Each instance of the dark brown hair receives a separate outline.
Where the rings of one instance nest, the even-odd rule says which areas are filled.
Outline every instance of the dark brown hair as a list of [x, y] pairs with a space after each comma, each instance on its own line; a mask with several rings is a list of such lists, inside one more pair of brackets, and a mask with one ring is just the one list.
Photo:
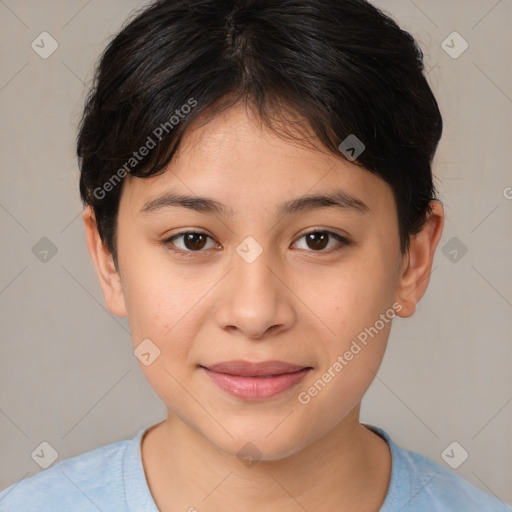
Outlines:
[[175, 153], [188, 127], [201, 116], [212, 113], [212, 108], [242, 100], [251, 104], [265, 122], [272, 126], [272, 115], [289, 112], [304, 120], [323, 146], [341, 158], [347, 157], [338, 147], [348, 136], [355, 135], [366, 147], [354, 162], [385, 180], [392, 187], [397, 207], [401, 252], [409, 248], [409, 236], [421, 230], [429, 210], [429, 202], [436, 198], [431, 169], [431, 164], [442, 133], [442, 118], [436, 101], [424, 75], [423, 53], [412, 36], [400, 28], [390, 16], [363, 0], [160, 0], [149, 5], [131, 18], [109, 44], [99, 62], [93, 86], [86, 103], [77, 141], [77, 152], [81, 169], [80, 192], [83, 203], [93, 207], [101, 237], [117, 264], [116, 241], [116, 223], [123, 178], [128, 172], [140, 178], [162, 172]]

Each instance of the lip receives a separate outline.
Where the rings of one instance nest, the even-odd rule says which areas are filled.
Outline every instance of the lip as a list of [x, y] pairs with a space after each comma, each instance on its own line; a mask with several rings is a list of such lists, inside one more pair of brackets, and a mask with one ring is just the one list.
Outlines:
[[298, 384], [312, 368], [307, 366], [297, 365], [275, 360], [260, 362], [249, 362], [241, 360], [234, 360], [206, 366], [200, 365], [201, 370], [216, 384], [225, 391], [239, 398], [250, 401], [264, 400], [275, 396]]

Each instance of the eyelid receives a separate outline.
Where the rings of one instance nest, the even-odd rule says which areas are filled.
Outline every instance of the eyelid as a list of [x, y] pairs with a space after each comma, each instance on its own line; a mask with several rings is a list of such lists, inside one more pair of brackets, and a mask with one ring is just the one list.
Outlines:
[[347, 243], [351, 242], [349, 236], [338, 232], [333, 229], [335, 228], [327, 228], [319, 226], [315, 226], [306, 229], [298, 234], [296, 240], [300, 239], [306, 235], [319, 232], [334, 235], [339, 238], [344, 240]]
[[321, 250], [317, 251], [311, 250], [306, 250], [306, 252], [314, 254], [323, 254], [328, 255], [336, 252], [351, 244], [351, 240], [347, 237], [329, 229], [323, 228], [312, 228], [297, 236], [296, 241], [292, 243], [294, 245], [303, 238], [307, 235], [311, 234], [320, 233], [324, 233], [337, 240], [339, 244], [333, 248], [326, 250]]
[[181, 254], [189, 254], [200, 253], [205, 252], [205, 250], [195, 251], [186, 250], [175, 248], [169, 247], [174, 245], [173, 240], [187, 234], [198, 234], [203, 235], [212, 240], [218, 243], [210, 234], [206, 232], [199, 229], [188, 229], [171, 235], [162, 240], [162, 244], [166, 247], [170, 248], [173, 252]]
[[[329, 229], [318, 227], [314, 228], [310, 228], [298, 235], [292, 245], [296, 244], [301, 239], [310, 234], [321, 233], [325, 233], [336, 239], [341, 246], [325, 250], [316, 251], [312, 250], [306, 252], [321, 254], [329, 254], [338, 250], [352, 243], [351, 240], [347, 237]], [[165, 238], [162, 242], [166, 248], [173, 244], [173, 240], [187, 234], [198, 234], [203, 235], [218, 243], [211, 235], [206, 232], [199, 229], [189, 229], [182, 231]], [[181, 254], [192, 254], [206, 252], [205, 250], [194, 251], [170, 248], [173, 252]]]

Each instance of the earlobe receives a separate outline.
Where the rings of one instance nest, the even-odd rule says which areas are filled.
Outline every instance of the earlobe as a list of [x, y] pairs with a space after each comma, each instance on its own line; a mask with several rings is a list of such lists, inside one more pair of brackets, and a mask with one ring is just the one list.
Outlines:
[[431, 211], [421, 231], [415, 235], [411, 236], [409, 249], [402, 262], [402, 269], [397, 291], [397, 300], [403, 307], [397, 315], [404, 318], [412, 316], [416, 310], [417, 304], [423, 296], [428, 286], [436, 248], [441, 237], [444, 223], [444, 210], [441, 201], [436, 200], [431, 202]]
[[87, 206], [82, 215], [86, 233], [87, 246], [98, 276], [100, 284], [106, 305], [110, 312], [120, 317], [126, 316], [126, 309], [120, 276], [114, 264], [113, 256], [102, 241], [98, 231], [94, 212], [91, 206]]

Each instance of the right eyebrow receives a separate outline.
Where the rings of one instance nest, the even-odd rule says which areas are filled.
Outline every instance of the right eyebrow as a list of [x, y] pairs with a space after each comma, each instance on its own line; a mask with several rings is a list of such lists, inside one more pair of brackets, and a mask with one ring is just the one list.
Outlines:
[[223, 204], [213, 199], [200, 196], [196, 196], [182, 195], [170, 193], [166, 193], [149, 201], [143, 206], [140, 212], [144, 214], [154, 212], [169, 207], [181, 207], [204, 213], [212, 213], [232, 217], [234, 214], [233, 210], [229, 209]]

